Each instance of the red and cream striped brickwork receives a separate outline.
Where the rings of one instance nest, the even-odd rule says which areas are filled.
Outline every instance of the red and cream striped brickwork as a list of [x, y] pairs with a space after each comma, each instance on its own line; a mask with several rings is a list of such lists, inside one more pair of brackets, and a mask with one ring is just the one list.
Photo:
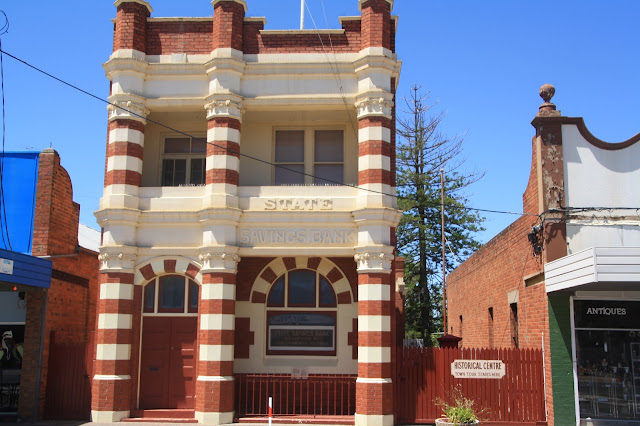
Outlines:
[[233, 419], [234, 405], [234, 346], [236, 275], [239, 258], [236, 254], [215, 252], [200, 254], [203, 264], [199, 311], [199, 357], [198, 376], [196, 384], [196, 417], [201, 423], [214, 424], [232, 423]]
[[356, 425], [377, 425], [384, 426], [393, 424], [393, 392], [391, 358], [392, 339], [391, 332], [391, 315], [392, 311], [391, 294], [391, 263], [394, 255], [381, 252], [371, 252], [355, 254], [358, 271], [358, 378], [356, 384]]
[[104, 196], [111, 199], [110, 207], [126, 207], [137, 208], [137, 205], [129, 205], [124, 201], [117, 201], [110, 196], [117, 195], [128, 195], [137, 197], [141, 185], [142, 173], [144, 138], [146, 116], [149, 112], [142, 103], [118, 100], [112, 100], [113, 105], [109, 105], [109, 130], [107, 151]]
[[[135, 302], [134, 291], [134, 274], [130, 272], [103, 272], [100, 276], [100, 292], [98, 306], [98, 326], [96, 338], [97, 345], [92, 390], [92, 420], [96, 422], [113, 422], [129, 416], [131, 404], [132, 378], [131, 363], [131, 351], [133, 340], [133, 333], [132, 328]], [[114, 258], [119, 255], [103, 254], [99, 257], [104, 264], [109, 262], [109, 257]]]
[[236, 103], [220, 101], [215, 101], [207, 105], [208, 117], [206, 173], [206, 193], [219, 193], [236, 195], [239, 177], [239, 161], [241, 124], [239, 119], [229, 115], [235, 113], [240, 114], [240, 105]]

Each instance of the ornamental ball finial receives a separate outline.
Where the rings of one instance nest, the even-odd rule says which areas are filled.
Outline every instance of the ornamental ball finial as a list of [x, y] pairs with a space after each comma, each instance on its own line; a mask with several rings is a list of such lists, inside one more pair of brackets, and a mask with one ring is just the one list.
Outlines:
[[549, 103], [550, 101], [553, 97], [555, 93], [555, 88], [553, 85], [549, 84], [545, 84], [540, 87], [539, 92], [540, 97], [544, 100], [545, 103]]

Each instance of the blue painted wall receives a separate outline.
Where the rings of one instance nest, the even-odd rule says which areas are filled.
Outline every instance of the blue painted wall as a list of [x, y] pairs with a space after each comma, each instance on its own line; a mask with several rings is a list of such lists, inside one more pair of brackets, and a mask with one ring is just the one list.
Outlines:
[[0, 155], [0, 248], [20, 253], [30, 254], [32, 249], [33, 232], [39, 153], [35, 152], [7, 152]]

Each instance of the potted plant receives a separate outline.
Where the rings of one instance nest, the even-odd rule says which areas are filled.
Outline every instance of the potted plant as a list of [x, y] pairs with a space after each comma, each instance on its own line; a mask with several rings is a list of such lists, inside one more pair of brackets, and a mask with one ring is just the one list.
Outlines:
[[478, 414], [474, 407], [474, 401], [463, 396], [460, 388], [458, 387], [452, 393], [451, 404], [441, 400], [437, 402], [439, 406], [441, 404], [444, 417], [436, 419], [436, 425], [446, 426], [461, 425], [470, 425], [479, 424]]

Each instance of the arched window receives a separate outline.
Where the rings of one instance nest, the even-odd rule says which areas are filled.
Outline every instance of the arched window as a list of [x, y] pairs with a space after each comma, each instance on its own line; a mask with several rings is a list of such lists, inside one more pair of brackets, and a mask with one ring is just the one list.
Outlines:
[[274, 281], [267, 298], [267, 355], [336, 355], [336, 343], [335, 338], [337, 305], [335, 293], [333, 287], [326, 277], [313, 270], [301, 269], [289, 271]]
[[187, 277], [178, 275], [166, 275], [156, 278], [145, 286], [144, 292], [143, 313], [197, 313], [198, 309], [199, 287], [195, 282]]

